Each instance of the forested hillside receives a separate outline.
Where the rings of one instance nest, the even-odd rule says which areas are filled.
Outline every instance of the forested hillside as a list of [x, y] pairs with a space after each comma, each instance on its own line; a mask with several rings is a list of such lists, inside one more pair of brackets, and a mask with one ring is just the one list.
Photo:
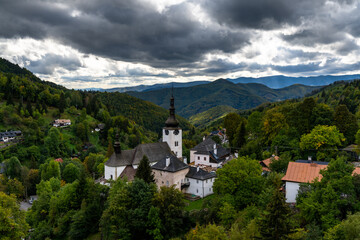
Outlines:
[[[211, 108], [221, 105], [226, 105], [238, 109], [247, 109], [255, 107], [265, 102], [272, 102], [292, 98], [302, 97], [306, 94], [318, 88], [300, 85], [295, 85], [281, 89], [272, 89], [260, 84], [235, 84], [223, 79], [221, 79], [210, 83], [184, 88], [174, 88], [173, 92], [175, 99], [182, 99], [176, 104], [178, 114], [184, 117], [188, 118], [194, 115], [205, 111]], [[159, 90], [142, 92], [127, 92], [131, 95], [154, 103], [165, 108], [167, 105], [167, 99], [169, 99], [171, 93], [171, 89], [163, 89]]]

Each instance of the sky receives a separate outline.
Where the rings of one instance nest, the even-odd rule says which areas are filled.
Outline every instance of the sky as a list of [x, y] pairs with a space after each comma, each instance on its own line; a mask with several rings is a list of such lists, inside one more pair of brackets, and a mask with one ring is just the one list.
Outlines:
[[342, 0], [140, 0], [0, 0], [0, 56], [10, 61], [28, 69], [44, 80], [51, 81], [69, 88], [108, 88], [172, 82], [184, 82], [202, 80], [214, 80], [220, 78], [259, 77], [275, 75], [300, 76], [360, 74], [360, 1]]

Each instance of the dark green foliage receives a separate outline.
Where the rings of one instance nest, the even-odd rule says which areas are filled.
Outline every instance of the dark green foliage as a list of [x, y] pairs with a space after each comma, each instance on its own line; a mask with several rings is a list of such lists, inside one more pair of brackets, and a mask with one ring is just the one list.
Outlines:
[[17, 157], [11, 157], [11, 158], [5, 161], [5, 175], [10, 178], [15, 179], [13, 178], [18, 178], [19, 180], [21, 173], [21, 164]]
[[169, 239], [169, 238], [178, 236], [183, 233], [187, 231], [184, 227], [186, 223], [184, 221], [184, 217], [183, 213], [185, 205], [183, 194], [173, 186], [171, 187], [161, 187], [159, 192], [155, 194], [154, 200], [154, 206], [160, 210], [159, 215], [162, 222], [162, 229], [161, 233], [164, 237], [164, 239]]
[[298, 196], [297, 202], [302, 216], [306, 222], [319, 224], [324, 231], [334, 226], [344, 219], [349, 212], [354, 212], [359, 210], [359, 204], [354, 185], [352, 174], [354, 167], [346, 162], [344, 157], [340, 157], [335, 160], [331, 161], [327, 169], [321, 171], [323, 177], [320, 182], [315, 182], [311, 184], [311, 191], [306, 191]]
[[226, 115], [224, 119], [224, 126], [226, 130], [226, 134], [228, 138], [230, 143], [233, 143], [236, 131], [238, 127], [241, 123], [242, 119], [241, 118], [238, 114], [234, 113], [230, 113]]
[[355, 139], [355, 135], [358, 129], [358, 126], [356, 118], [348, 109], [345, 105], [340, 105], [336, 107], [334, 115], [334, 123], [338, 128], [344, 135], [347, 141], [347, 143], [353, 143]]
[[260, 232], [262, 236], [262, 239], [266, 239], [270, 240], [277, 239], [279, 240], [284, 239], [288, 239], [287, 235], [289, 234], [291, 229], [290, 220], [290, 210], [289, 206], [285, 203], [285, 199], [284, 194], [279, 190], [281, 185], [277, 185], [274, 190], [273, 195], [270, 202], [267, 206], [260, 221]]
[[153, 183], [155, 182], [153, 173], [150, 165], [149, 160], [146, 155], [144, 155], [138, 167], [136, 172], [135, 177], [143, 180], [147, 183]]
[[213, 186], [215, 193], [224, 197], [230, 197], [233, 201], [235, 209], [240, 210], [246, 207], [251, 204], [257, 204], [259, 200], [259, 196], [263, 189], [263, 184], [264, 180], [261, 175], [262, 171], [260, 164], [255, 160], [251, 159], [247, 157], [239, 157], [238, 159], [234, 159], [228, 163], [222, 168], [217, 171], [217, 178]]
[[242, 123], [237, 127], [236, 132], [234, 136], [233, 144], [231, 145], [236, 148], [241, 148], [244, 144], [245, 146], [246, 140], [246, 131], [245, 124], [244, 122], [240, 122]]
[[72, 183], [74, 181], [79, 178], [80, 174], [80, 169], [75, 164], [71, 163], [70, 163], [68, 164], [67, 164], [62, 173], [62, 177], [64, 181], [68, 183]]

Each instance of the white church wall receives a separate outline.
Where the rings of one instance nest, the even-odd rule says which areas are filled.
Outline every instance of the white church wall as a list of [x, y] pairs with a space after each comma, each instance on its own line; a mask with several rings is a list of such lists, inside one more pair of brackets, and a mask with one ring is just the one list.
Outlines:
[[110, 167], [105, 165], [105, 179], [108, 180], [112, 180], [110, 179], [116, 180], [120, 175], [125, 168], [125, 166], [115, 167]]

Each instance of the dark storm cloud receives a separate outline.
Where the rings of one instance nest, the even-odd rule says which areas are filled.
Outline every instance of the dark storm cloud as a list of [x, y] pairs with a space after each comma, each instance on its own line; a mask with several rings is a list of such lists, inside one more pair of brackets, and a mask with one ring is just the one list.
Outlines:
[[30, 70], [37, 73], [46, 75], [50, 75], [54, 72], [55, 68], [62, 68], [70, 71], [74, 71], [81, 67], [82, 65], [80, 61], [77, 57], [70, 57], [72, 56], [67, 57], [53, 54], [47, 54], [40, 59], [41, 60], [34, 61], [30, 61], [30, 65], [26, 66]]
[[97, 0], [91, 1], [83, 0], [58, 3], [38, 0], [24, 1], [0, 1], [0, 36], [5, 38], [22, 37], [29, 37], [38, 39], [45, 38], [51, 38], [71, 46], [84, 52], [119, 60], [142, 62], [157, 67], [166, 67], [170, 65], [180, 65], [185, 62], [189, 63], [199, 60], [205, 53], [216, 51], [231, 53], [242, 47], [249, 40], [249, 36], [242, 31], [233, 31], [217, 27], [206, 27], [199, 22], [196, 16], [192, 15], [189, 4], [185, 3], [172, 6], [160, 13], [153, 7], [138, 1], [105, 1]]
[[303, 18], [312, 17], [318, 9], [322, 7], [326, 0], [315, 0], [317, 1], [309, 0], [294, 1], [284, 0], [237, 0], [205, 0], [203, 5], [208, 11], [212, 15], [221, 23], [237, 27], [244, 27], [258, 29], [271, 29], [278, 28], [286, 24], [296, 25], [300, 24]]

